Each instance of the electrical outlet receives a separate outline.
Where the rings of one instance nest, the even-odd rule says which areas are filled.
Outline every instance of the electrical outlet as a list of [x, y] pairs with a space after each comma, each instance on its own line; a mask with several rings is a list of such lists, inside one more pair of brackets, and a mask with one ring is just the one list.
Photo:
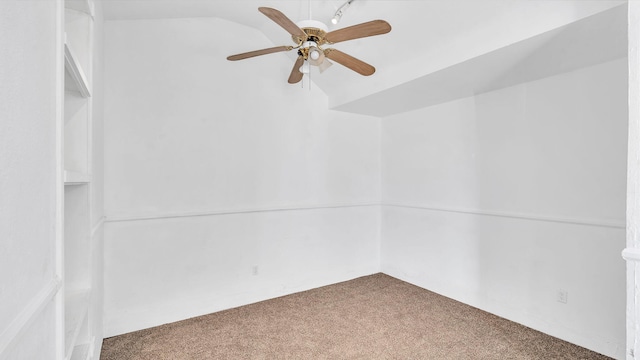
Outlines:
[[253, 265], [252, 268], [252, 274], [253, 276], [257, 276], [259, 272], [259, 270], [258, 265]]
[[568, 301], [568, 291], [563, 289], [559, 289], [557, 292], [557, 300], [558, 302], [566, 304]]

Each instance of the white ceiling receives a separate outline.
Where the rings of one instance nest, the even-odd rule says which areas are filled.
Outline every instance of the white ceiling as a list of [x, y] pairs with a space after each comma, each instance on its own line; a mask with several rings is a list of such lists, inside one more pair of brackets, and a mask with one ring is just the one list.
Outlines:
[[[355, 0], [345, 13], [339, 25], [330, 24], [330, 19], [343, 0], [102, 0], [105, 20], [217, 17], [258, 29], [275, 45], [293, 45], [289, 34], [257, 10], [261, 6], [276, 8], [295, 22], [310, 18], [322, 21], [332, 30], [376, 19], [384, 19], [392, 25], [392, 31], [388, 34], [340, 43], [332, 46], [377, 67], [376, 73], [369, 77], [364, 77], [336, 64], [323, 74], [312, 74], [312, 80], [330, 97], [330, 106], [339, 106], [411, 81], [472, 58], [562, 26], [621, 4], [626, 1], [601, 0]], [[237, 53], [254, 50], [250, 42], [239, 38]], [[289, 52], [292, 64], [296, 54]], [[281, 86], [289, 86], [283, 78]]]
[[[627, 57], [627, 9], [624, 5], [616, 7], [518, 42], [446, 68], [337, 107], [338, 110], [381, 117], [422, 108], [495, 90], [524, 83]], [[385, 99], [395, 99], [391, 103]]]

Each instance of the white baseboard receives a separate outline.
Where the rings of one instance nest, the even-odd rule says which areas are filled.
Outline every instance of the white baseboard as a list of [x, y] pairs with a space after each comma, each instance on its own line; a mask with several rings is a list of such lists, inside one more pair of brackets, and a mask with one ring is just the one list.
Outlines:
[[105, 337], [110, 337], [204, 315], [263, 301], [304, 291], [378, 273], [379, 267], [371, 267], [340, 273], [314, 275], [310, 274], [305, 281], [292, 281], [287, 284], [275, 281], [266, 281], [258, 286], [246, 286], [244, 291], [221, 293], [211, 296], [181, 301], [177, 303], [153, 307], [149, 307], [127, 311], [105, 320]]
[[591, 350], [616, 359], [625, 359], [626, 345], [614, 339], [597, 337], [581, 332], [581, 329], [572, 329], [548, 319], [542, 319], [525, 312], [520, 308], [516, 307], [511, 304], [502, 302], [493, 298], [491, 303], [481, 303], [473, 300], [477, 294], [465, 293], [461, 293], [453, 294], [445, 289], [433, 289], [425, 285], [425, 281], [417, 277], [406, 274], [397, 269], [383, 268], [382, 272], [390, 276], [471, 306], [503, 318], [520, 324], [549, 335]]

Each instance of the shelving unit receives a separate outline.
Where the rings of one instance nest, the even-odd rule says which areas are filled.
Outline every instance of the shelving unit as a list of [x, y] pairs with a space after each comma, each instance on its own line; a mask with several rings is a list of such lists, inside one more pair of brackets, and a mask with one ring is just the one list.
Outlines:
[[86, 98], [91, 96], [88, 81], [78, 59], [74, 54], [69, 45], [66, 42], [64, 46], [65, 54], [65, 91], [75, 92], [79, 93], [82, 97]]
[[91, 202], [92, 143], [91, 139], [92, 129], [92, 65], [93, 3], [88, 0], [65, 0], [65, 39], [64, 50], [65, 76], [64, 117], [64, 236], [65, 342], [65, 360], [86, 360], [91, 358], [91, 340], [94, 336], [90, 326], [92, 310], [91, 298], [93, 281], [92, 276]]
[[88, 184], [91, 180], [91, 176], [88, 174], [69, 170], [65, 170], [64, 173], [64, 179], [65, 185], [77, 185]]
[[72, 358], [72, 354], [76, 352], [74, 348], [77, 347], [88, 348], [88, 343], [85, 342], [83, 345], [75, 345], [80, 341], [81, 333], [86, 331], [88, 327], [89, 291], [87, 290], [83, 290], [81, 291], [76, 291], [70, 294], [66, 294], [65, 299], [65, 322], [67, 325], [65, 331], [65, 353], [67, 354], [67, 358]]
[[94, 9], [93, 3], [88, 0], [65, 0], [65, 8], [75, 10], [79, 12], [84, 13], [91, 16], [93, 19]]
[[78, 345], [76, 350], [74, 352], [70, 360], [86, 360], [89, 355], [90, 344], [85, 344], [83, 345]]

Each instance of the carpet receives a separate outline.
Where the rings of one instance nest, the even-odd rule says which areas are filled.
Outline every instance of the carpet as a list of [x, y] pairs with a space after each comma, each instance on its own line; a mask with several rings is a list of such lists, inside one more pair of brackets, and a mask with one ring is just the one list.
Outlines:
[[610, 359], [604, 356], [399, 280], [383, 274], [377, 274], [274, 299], [105, 339], [101, 354], [101, 360], [218, 359], [544, 359]]

